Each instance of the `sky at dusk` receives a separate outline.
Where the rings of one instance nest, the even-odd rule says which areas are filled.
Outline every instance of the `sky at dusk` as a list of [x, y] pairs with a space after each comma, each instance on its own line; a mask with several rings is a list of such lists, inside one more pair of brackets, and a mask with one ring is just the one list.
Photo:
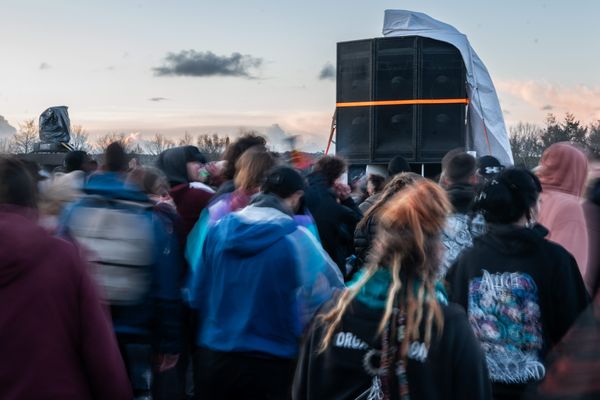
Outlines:
[[600, 53], [597, 38], [597, 18], [600, 13], [600, 2], [591, 0], [557, 1], [500, 1], [357, 1], [201, 1], [65, 1], [1, 0], [0, 5], [0, 113], [14, 128], [25, 119], [35, 118], [50, 105], [68, 105], [72, 124], [81, 125], [93, 134], [112, 132], [137, 132], [148, 137], [155, 131], [176, 137], [185, 133], [233, 133], [241, 127], [256, 129], [272, 137], [282, 137], [288, 134], [302, 134], [302, 144], [311, 150], [324, 148], [335, 103], [336, 42], [376, 37], [380, 37], [385, 9], [406, 9], [422, 12], [452, 25], [465, 34], [486, 65], [497, 88], [507, 124], [525, 121], [543, 124], [546, 113], [553, 112], [560, 117], [569, 110], [585, 123], [600, 118]]

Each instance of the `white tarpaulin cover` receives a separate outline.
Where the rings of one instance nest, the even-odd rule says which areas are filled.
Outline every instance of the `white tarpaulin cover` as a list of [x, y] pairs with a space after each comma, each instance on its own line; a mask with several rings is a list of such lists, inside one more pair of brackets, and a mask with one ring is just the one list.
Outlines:
[[477, 152], [477, 156], [492, 155], [498, 159], [503, 165], [513, 165], [513, 159], [505, 124], [496, 91], [490, 76], [485, 66], [471, 46], [466, 36], [452, 26], [432, 18], [422, 13], [404, 10], [386, 10], [384, 18], [383, 35], [387, 37], [400, 36], [421, 36], [452, 44], [460, 51], [466, 68], [467, 92], [470, 102], [468, 108], [468, 130], [470, 147]]

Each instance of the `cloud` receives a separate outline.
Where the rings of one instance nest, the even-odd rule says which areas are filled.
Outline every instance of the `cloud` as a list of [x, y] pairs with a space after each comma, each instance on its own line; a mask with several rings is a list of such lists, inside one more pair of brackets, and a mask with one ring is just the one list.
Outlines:
[[501, 80], [497, 82], [497, 87], [500, 93], [510, 95], [511, 97], [521, 101], [532, 108], [531, 113], [542, 111], [567, 112], [573, 113], [578, 118], [584, 120], [592, 120], [600, 118], [600, 110], [598, 110], [598, 104], [600, 104], [600, 86], [591, 86], [582, 84], [569, 86], [533, 80], [523, 81], [514, 80], [506, 81]]
[[44, 62], [42, 62], [39, 67], [40, 70], [47, 70], [51, 68], [51, 67], [48, 63]]
[[10, 124], [4, 117], [0, 115], [0, 136], [10, 136], [16, 133], [17, 129], [10, 125]]
[[279, 124], [276, 123], [265, 129], [264, 133], [268, 140], [268, 144], [275, 150], [280, 151], [289, 150], [290, 145], [294, 135], [285, 131]]
[[336, 71], [334, 66], [330, 63], [326, 63], [322, 68], [319, 74], [319, 80], [335, 80], [336, 75]]
[[148, 100], [154, 102], [159, 102], [163, 101], [168, 100], [168, 98], [162, 97], [151, 97], [153, 98], [149, 98]]
[[228, 56], [219, 56], [209, 51], [205, 52], [198, 52], [194, 50], [185, 50], [178, 53], [168, 53], [164, 59], [165, 65], [153, 68], [155, 76], [189, 76], [196, 77], [219, 76], [241, 77], [248, 79], [255, 79], [256, 77], [253, 73], [262, 65], [263, 59], [235, 52]]

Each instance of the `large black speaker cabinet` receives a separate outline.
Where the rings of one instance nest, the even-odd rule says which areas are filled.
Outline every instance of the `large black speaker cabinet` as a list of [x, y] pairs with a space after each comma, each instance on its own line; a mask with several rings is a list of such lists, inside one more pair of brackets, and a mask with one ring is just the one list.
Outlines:
[[431, 39], [419, 37], [404, 37], [400, 38], [382, 38], [338, 43], [337, 60], [337, 126], [336, 145], [337, 153], [345, 157], [353, 164], [382, 163], [397, 155], [401, 155], [411, 162], [439, 162], [445, 153], [453, 148], [465, 146], [466, 132], [466, 81], [465, 68], [459, 51], [452, 45]]

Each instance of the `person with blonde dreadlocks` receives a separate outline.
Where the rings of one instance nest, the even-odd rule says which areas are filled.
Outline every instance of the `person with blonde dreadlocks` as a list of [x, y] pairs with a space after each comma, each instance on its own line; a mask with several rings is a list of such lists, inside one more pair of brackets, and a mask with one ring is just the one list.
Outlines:
[[293, 389], [293, 398], [298, 400], [325, 399], [379, 399], [417, 400], [426, 399], [491, 399], [491, 390], [482, 351], [469, 325], [465, 312], [459, 306], [446, 303], [442, 287], [436, 283], [442, 249], [440, 235], [451, 207], [445, 192], [435, 183], [423, 180], [412, 184], [390, 199], [378, 214], [378, 230], [365, 267], [355, 278], [351, 286], [336, 299], [323, 307], [310, 328], [299, 359]]

